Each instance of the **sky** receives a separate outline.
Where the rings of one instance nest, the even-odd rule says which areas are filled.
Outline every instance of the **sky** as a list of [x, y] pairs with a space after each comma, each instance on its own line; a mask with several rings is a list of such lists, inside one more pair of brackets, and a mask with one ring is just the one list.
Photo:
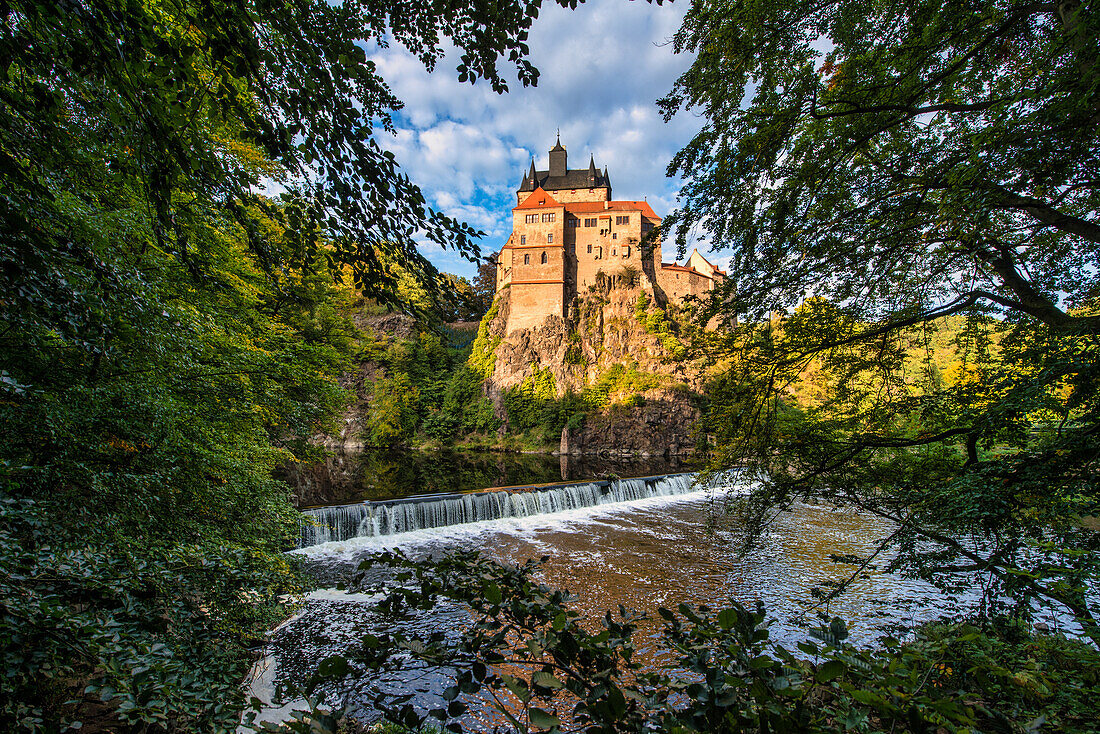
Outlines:
[[[395, 115], [396, 137], [381, 133], [378, 143], [392, 152], [413, 181], [420, 186], [432, 206], [487, 233], [479, 244], [483, 253], [499, 251], [511, 231], [511, 209], [515, 204], [515, 192], [534, 155], [537, 169], [545, 171], [558, 129], [571, 168], [587, 168], [591, 154], [599, 168], [607, 167], [615, 199], [647, 200], [659, 215], [666, 215], [674, 206], [678, 184], [664, 175], [669, 161], [700, 127], [699, 118], [682, 112], [666, 125], [655, 105], [690, 63], [691, 56], [673, 54], [670, 41], [690, 3], [656, 4], [628, 0], [590, 0], [573, 12], [546, 2], [530, 33], [530, 61], [542, 72], [537, 88], [510, 84], [511, 92], [497, 96], [487, 84], [460, 84], [455, 73], [457, 55], [449, 54], [429, 75], [417, 59], [396, 44], [371, 54], [379, 72], [406, 107]], [[473, 279], [477, 267], [454, 252], [425, 243], [421, 251], [441, 270]], [[674, 258], [671, 246], [666, 245], [665, 261]]]

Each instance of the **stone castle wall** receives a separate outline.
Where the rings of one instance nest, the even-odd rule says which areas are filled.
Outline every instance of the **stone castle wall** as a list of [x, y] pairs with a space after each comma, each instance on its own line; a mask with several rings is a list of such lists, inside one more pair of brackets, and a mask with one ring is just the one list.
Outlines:
[[[713, 288], [717, 270], [695, 251], [686, 266], [663, 266], [660, 244], [642, 246], [643, 236], [661, 221], [645, 201], [612, 201], [609, 180], [599, 175], [592, 162], [588, 171], [568, 171], [566, 152], [559, 142], [550, 152], [549, 177], [533, 168], [517, 193], [517, 205], [513, 210], [513, 232], [498, 256], [497, 291], [511, 289], [512, 315], [507, 324], [507, 332], [531, 328], [551, 317], [566, 317], [570, 302], [598, 284], [601, 275], [614, 277], [633, 274], [626, 280], [655, 290], [665, 299], [675, 302], [689, 296], [701, 296]], [[601, 183], [590, 188], [555, 188], [580, 184], [585, 181]], [[538, 183], [541, 179], [552, 191], [544, 190]]]

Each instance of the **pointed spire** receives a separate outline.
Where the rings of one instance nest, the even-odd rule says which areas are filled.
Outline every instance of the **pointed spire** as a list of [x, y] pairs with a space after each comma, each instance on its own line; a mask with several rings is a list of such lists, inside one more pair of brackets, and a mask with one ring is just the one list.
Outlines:
[[537, 187], [538, 184], [534, 161], [532, 156], [531, 166], [529, 172], [525, 173], [522, 180], [518, 191], [523, 192], [532, 190]]
[[588, 175], [591, 183], [594, 183], [598, 174], [598, 172], [594, 164], [594, 156], [590, 156], [590, 163]]
[[556, 142], [555, 146], [551, 150], [551, 152], [558, 151], [563, 151], [566, 149], [561, 145], [560, 138], [560, 129], [559, 127], [557, 134]]
[[608, 187], [610, 187], [610, 181], [606, 164], [603, 171], [603, 184]]

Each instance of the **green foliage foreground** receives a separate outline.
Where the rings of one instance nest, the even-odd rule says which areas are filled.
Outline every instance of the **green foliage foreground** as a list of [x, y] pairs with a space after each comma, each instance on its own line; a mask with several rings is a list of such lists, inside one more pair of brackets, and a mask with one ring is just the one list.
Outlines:
[[[978, 627], [963, 623], [925, 627], [904, 643], [887, 637], [872, 651], [846, 644], [847, 628], [839, 619], [828, 620], [793, 651], [769, 644], [766, 613], [733, 603], [722, 611], [682, 605], [676, 610], [661, 609], [659, 624], [622, 609], [599, 620], [583, 620], [569, 605], [569, 596], [533, 581], [537, 563], [508, 568], [465, 551], [428, 563], [389, 554], [364, 562], [362, 569], [381, 563], [396, 570], [397, 585], [378, 606], [393, 623], [392, 634], [365, 636], [354, 654], [327, 658], [309, 684], [311, 691], [342, 678], [352, 669], [367, 676], [398, 669], [407, 677], [420, 670], [452, 677], [436, 708], [424, 712], [407, 703], [413, 691], [397, 694], [384, 685], [370, 689], [387, 720], [413, 731], [428, 723], [456, 732], [485, 730], [465, 715], [472, 710], [487, 712], [507, 731], [666, 732], [805, 732], [866, 731], [917, 732], [1032, 731], [1045, 725], [1063, 732], [1097, 731], [1095, 697], [1100, 694], [1100, 663], [1087, 644], [1053, 635], [1031, 636], [1016, 625]], [[444, 601], [458, 602], [470, 610], [471, 622], [456, 638], [438, 634], [418, 637], [401, 631], [401, 622]], [[639, 658], [638, 645], [646, 646], [645, 659], [661, 661], [657, 668]]]

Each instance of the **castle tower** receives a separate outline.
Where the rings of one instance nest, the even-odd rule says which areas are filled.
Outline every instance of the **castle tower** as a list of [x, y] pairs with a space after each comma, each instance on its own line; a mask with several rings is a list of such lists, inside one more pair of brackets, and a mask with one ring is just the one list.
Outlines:
[[603, 174], [595, 167], [594, 158], [590, 158], [590, 166], [586, 169], [568, 169], [567, 150], [561, 145], [559, 136], [554, 147], [549, 152], [548, 170], [537, 170], [533, 159], [529, 170], [524, 176], [517, 190], [516, 205], [521, 204], [536, 189], [540, 187], [557, 201], [563, 203], [586, 201], [609, 201], [611, 197], [611, 189], [605, 166]]
[[554, 147], [549, 152], [549, 173], [550, 177], [564, 177], [567, 172], [567, 152], [560, 142], [560, 133]]

